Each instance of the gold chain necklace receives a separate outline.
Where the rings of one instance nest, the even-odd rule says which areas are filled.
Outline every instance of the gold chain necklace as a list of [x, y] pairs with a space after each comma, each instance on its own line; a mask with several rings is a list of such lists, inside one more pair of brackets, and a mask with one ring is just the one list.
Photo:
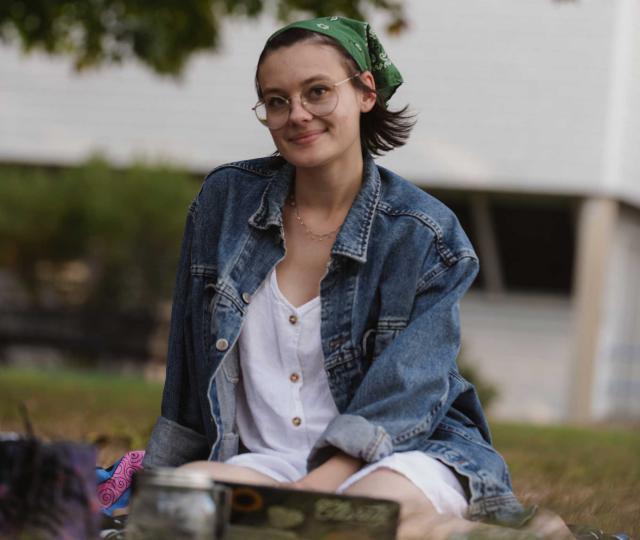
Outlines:
[[316, 233], [311, 230], [306, 224], [300, 215], [295, 199], [295, 195], [293, 193], [289, 198], [289, 203], [294, 209], [295, 217], [299, 224], [303, 227], [305, 234], [311, 238], [312, 240], [320, 242], [331, 238], [338, 232], [339, 227], [327, 233], [321, 234]]

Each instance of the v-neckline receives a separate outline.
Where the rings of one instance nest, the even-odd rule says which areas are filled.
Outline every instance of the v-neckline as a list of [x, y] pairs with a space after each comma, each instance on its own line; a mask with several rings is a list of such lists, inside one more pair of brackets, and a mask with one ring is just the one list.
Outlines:
[[271, 283], [272, 289], [277, 299], [279, 300], [288, 308], [299, 314], [307, 312], [314, 308], [317, 303], [318, 305], [320, 301], [320, 297], [319, 295], [296, 307], [289, 301], [281, 290], [278, 284], [276, 267], [274, 268], [271, 275]]

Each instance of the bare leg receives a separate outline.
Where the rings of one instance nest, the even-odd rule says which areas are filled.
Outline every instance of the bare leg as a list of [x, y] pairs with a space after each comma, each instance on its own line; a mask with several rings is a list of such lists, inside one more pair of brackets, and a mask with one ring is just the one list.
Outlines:
[[389, 469], [380, 468], [363, 478], [348, 488], [345, 493], [354, 495], [385, 498], [395, 500], [401, 505], [400, 522], [397, 536], [397, 540], [440, 540], [460, 538], [526, 540], [542, 538], [555, 539], [568, 539], [573, 537], [559, 517], [553, 524], [542, 518], [537, 525], [533, 523], [521, 531], [474, 522], [452, 515], [439, 514], [432, 504], [412, 482], [402, 475]]
[[[429, 538], [446, 538], [450, 533], [470, 531], [473, 527], [473, 523], [450, 516], [442, 520], [442, 515], [437, 513], [432, 504], [417, 487], [404, 476], [392, 470], [381, 468], [366, 476], [348, 488], [345, 493], [351, 495], [378, 497], [395, 500], [400, 504], [400, 523], [397, 536], [398, 540]], [[429, 537], [425, 535], [425, 531], [430, 531]], [[451, 521], [453, 526], [446, 526]]]
[[265, 485], [276, 485], [278, 482], [272, 478], [250, 468], [220, 462], [204, 461], [195, 461], [182, 466], [178, 469], [182, 470], [197, 471], [207, 474], [215, 480], [241, 483], [245, 483]]
[[570, 532], [562, 518], [550, 510], [543, 509], [539, 509], [534, 517], [520, 530], [529, 531], [543, 538], [574, 539], [574, 535]]

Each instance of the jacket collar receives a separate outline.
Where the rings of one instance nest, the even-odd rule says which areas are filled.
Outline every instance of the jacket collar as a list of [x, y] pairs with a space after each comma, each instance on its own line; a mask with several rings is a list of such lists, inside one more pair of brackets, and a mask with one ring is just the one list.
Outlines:
[[[374, 217], [380, 197], [381, 183], [378, 169], [372, 157], [368, 153], [364, 157], [363, 180], [362, 186], [351, 207], [339, 231], [332, 249], [332, 255], [341, 255], [355, 260], [362, 263], [366, 263], [368, 246]], [[283, 222], [282, 209], [289, 192], [295, 171], [294, 167], [286, 162], [282, 167], [278, 169], [265, 188], [259, 209], [250, 217], [249, 223], [260, 229], [266, 229], [272, 226], [282, 227]]]
[[266, 229], [270, 227], [275, 226], [282, 228], [283, 224], [282, 209], [286, 199], [290, 190], [290, 186], [294, 176], [295, 170], [293, 166], [285, 161], [282, 166], [275, 170], [275, 174], [268, 183], [262, 195], [261, 203], [259, 207], [249, 220], [249, 224], [260, 229]]

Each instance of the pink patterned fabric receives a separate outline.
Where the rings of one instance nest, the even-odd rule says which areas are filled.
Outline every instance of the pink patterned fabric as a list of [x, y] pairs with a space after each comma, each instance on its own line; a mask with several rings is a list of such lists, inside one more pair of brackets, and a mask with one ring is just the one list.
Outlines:
[[143, 468], [141, 463], [146, 452], [142, 451], [131, 451], [124, 455], [116, 465], [110, 478], [98, 484], [98, 499], [103, 509], [111, 507], [129, 488], [131, 484], [133, 473]]

